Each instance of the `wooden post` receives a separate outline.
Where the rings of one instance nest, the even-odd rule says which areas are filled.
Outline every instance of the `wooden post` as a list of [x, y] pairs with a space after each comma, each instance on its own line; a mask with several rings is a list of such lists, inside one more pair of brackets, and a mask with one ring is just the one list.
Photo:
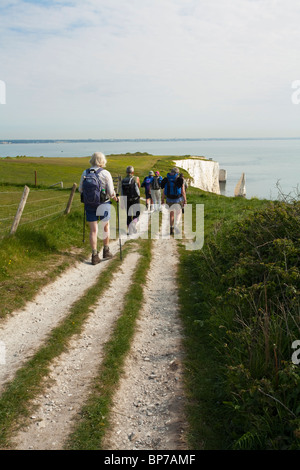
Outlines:
[[37, 172], [35, 169], [35, 188], [37, 185]]
[[30, 190], [28, 186], [25, 185], [24, 189], [19, 205], [14, 221], [11, 228], [10, 233], [11, 235], [15, 233], [17, 229], [23, 212], [29, 193]]
[[75, 193], [76, 189], [77, 189], [77, 185], [75, 182], [72, 187], [71, 193], [69, 198], [67, 206], [65, 210], [65, 214], [69, 214]]

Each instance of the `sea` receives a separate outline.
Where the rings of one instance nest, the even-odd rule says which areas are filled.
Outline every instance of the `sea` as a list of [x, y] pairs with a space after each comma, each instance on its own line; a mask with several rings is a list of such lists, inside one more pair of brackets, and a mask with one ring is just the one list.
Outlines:
[[233, 196], [235, 187], [243, 173], [245, 174], [246, 186], [246, 198], [256, 197], [260, 199], [281, 199], [282, 197], [295, 198], [299, 197], [300, 189], [300, 138], [260, 138], [234, 139], [210, 138], [208, 139], [130, 139], [70, 140], [30, 140], [22, 141], [18, 140], [0, 141], [0, 157], [32, 156], [39, 157], [84, 157], [92, 155], [96, 151], [100, 151], [108, 156], [108, 170], [109, 168], [109, 155], [116, 154], [143, 152], [159, 156], [203, 156], [218, 162], [220, 169], [227, 170], [227, 183], [221, 187], [221, 193], [226, 196]]

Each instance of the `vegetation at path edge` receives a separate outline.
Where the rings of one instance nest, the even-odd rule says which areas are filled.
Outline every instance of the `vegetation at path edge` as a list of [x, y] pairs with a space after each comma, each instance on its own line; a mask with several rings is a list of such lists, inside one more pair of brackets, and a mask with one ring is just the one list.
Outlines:
[[292, 342], [300, 338], [300, 231], [300, 201], [280, 201], [257, 204], [257, 200], [248, 202], [249, 209], [242, 215], [230, 212], [238, 202], [226, 201], [230, 210], [220, 223], [217, 219], [207, 227], [205, 247], [201, 251], [189, 253], [181, 251], [181, 265], [180, 290], [184, 323], [186, 328], [187, 374], [191, 428], [191, 447], [263, 450], [300, 449], [300, 367], [292, 362]]

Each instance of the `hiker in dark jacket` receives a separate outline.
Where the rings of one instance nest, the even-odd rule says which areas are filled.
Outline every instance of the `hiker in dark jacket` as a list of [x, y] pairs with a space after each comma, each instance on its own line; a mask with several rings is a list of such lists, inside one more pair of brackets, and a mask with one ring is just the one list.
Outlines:
[[122, 179], [121, 188], [121, 194], [127, 198], [127, 226], [128, 234], [135, 233], [137, 232], [137, 224], [139, 219], [140, 213], [139, 205], [140, 201], [140, 186], [141, 186], [139, 178], [134, 176], [134, 170], [133, 166], [128, 166], [126, 170], [126, 177]]
[[179, 170], [175, 167], [168, 173], [166, 178], [164, 178], [162, 182], [162, 186], [164, 189], [162, 196], [162, 205], [165, 199], [170, 211], [170, 234], [173, 235], [175, 230], [175, 233], [180, 233], [180, 229], [179, 227], [181, 220], [182, 211], [182, 207], [186, 204], [186, 196], [184, 182], [183, 178], [179, 176]]
[[155, 173], [150, 184], [151, 192], [151, 196], [153, 204], [153, 207], [154, 211], [160, 210], [161, 208], [161, 186], [162, 178], [159, 173], [159, 171], [155, 171]]
[[148, 176], [145, 177], [141, 185], [141, 187], [145, 188], [145, 192], [146, 204], [147, 210], [150, 210], [151, 208], [152, 199], [151, 198], [151, 183], [154, 175], [154, 171], [150, 171]]

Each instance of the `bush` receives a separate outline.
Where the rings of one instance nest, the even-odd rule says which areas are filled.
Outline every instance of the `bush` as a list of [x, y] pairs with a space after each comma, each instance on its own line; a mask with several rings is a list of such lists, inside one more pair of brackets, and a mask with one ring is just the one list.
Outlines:
[[300, 429], [300, 367], [292, 363], [292, 342], [300, 337], [300, 202], [275, 202], [270, 204], [267, 209], [257, 211], [238, 222], [225, 224], [206, 245], [203, 251], [194, 257], [194, 272], [202, 291], [202, 299], [205, 291], [205, 305], [209, 312], [208, 323], [223, 365], [224, 377], [224, 411], [228, 424], [228, 431], [231, 437], [231, 447], [238, 449], [294, 449], [299, 447]]

